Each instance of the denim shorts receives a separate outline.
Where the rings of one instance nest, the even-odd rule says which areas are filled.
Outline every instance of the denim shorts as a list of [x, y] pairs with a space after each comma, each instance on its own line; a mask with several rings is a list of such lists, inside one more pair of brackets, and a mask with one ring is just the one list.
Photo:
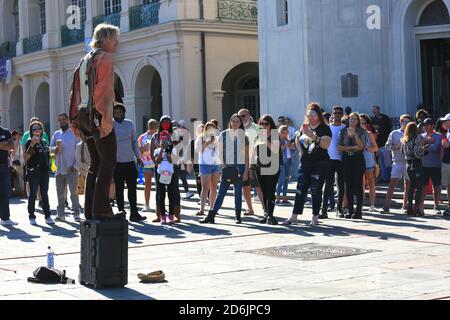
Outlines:
[[142, 171], [144, 173], [150, 173], [154, 174], [155, 172], [155, 168], [143, 168]]
[[221, 173], [221, 166], [217, 165], [208, 165], [200, 164], [199, 167], [199, 176], [211, 175], [215, 173]]

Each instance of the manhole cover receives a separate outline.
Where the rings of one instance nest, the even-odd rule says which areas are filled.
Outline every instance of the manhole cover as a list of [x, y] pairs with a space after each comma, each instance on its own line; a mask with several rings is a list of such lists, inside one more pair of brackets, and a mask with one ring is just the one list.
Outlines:
[[364, 254], [376, 251], [374, 250], [368, 250], [356, 248], [338, 246], [322, 245], [312, 243], [307, 244], [295, 245], [288, 246], [274, 247], [252, 250], [244, 251], [243, 252], [274, 257], [293, 259], [308, 261], [315, 260], [330, 259]]

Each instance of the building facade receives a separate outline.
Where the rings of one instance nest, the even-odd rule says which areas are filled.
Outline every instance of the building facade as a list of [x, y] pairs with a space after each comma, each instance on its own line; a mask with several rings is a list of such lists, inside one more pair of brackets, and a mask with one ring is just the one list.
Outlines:
[[68, 111], [68, 98], [73, 72], [88, 48], [88, 44], [96, 24], [106, 21], [121, 28], [120, 43], [115, 62], [116, 86], [116, 100], [124, 102], [127, 107], [127, 118], [134, 120], [139, 132], [145, 131], [145, 124], [150, 117], [158, 119], [164, 114], [169, 114], [175, 119], [183, 119], [190, 123], [215, 118], [222, 122], [241, 106], [247, 106], [259, 112], [257, 14], [257, 5], [255, 0], [234, 1], [230, 0], [8, 0], [0, 0], [0, 42], [1, 46], [0, 59], [3, 70], [0, 74], [0, 113], [2, 124], [12, 129], [27, 130], [29, 118], [36, 115], [46, 123], [48, 132], [57, 129], [57, 114]]
[[325, 110], [330, 110], [333, 105], [349, 106], [354, 110], [371, 114], [371, 106], [379, 105], [383, 112], [393, 117], [406, 113], [415, 113], [417, 106], [422, 104], [437, 116], [450, 112], [450, 0], [274, 0], [259, 2], [258, 10], [259, 22], [261, 111], [279, 115], [287, 115], [299, 121], [303, 119], [305, 105], [311, 101], [319, 101]]

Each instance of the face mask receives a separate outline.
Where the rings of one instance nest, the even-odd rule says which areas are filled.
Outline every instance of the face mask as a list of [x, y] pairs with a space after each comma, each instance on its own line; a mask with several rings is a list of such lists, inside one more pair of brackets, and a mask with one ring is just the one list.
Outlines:
[[61, 126], [61, 128], [64, 132], [68, 130], [69, 129], [69, 125], [67, 124], [68, 125]]
[[119, 123], [122, 123], [123, 122], [125, 118], [123, 117], [120, 118], [114, 117], [114, 120]]
[[161, 126], [163, 130], [169, 130], [171, 127], [171, 123], [164, 121], [166, 122], [163, 122]]

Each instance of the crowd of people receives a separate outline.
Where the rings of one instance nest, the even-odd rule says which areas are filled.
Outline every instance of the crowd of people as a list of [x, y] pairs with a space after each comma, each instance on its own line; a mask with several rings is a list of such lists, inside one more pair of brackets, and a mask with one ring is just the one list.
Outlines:
[[[390, 117], [383, 114], [378, 106], [372, 107], [373, 117], [352, 111], [350, 107], [333, 106], [331, 113], [325, 112], [318, 103], [311, 103], [306, 107], [304, 120], [297, 130], [289, 118], [279, 116], [277, 125], [271, 115], [264, 115], [256, 121], [246, 108], [226, 119], [227, 127], [223, 131], [216, 119], [197, 125], [192, 138], [185, 121], [178, 121], [165, 114], [160, 120], [150, 119], [146, 132], [138, 137], [133, 121], [126, 119], [126, 106], [116, 101], [114, 89], [114, 55], [118, 47], [120, 30], [115, 26], [103, 23], [96, 26], [91, 43], [93, 50], [83, 57], [74, 73], [69, 98], [69, 114], [58, 114], [59, 129], [49, 138], [41, 121], [37, 118], [30, 119], [29, 130], [23, 134], [0, 127], [0, 224], [7, 226], [16, 224], [10, 218], [9, 204], [11, 192], [28, 197], [28, 216], [31, 225], [36, 225], [35, 205], [37, 198], [47, 224], [55, 224], [51, 216], [49, 197], [50, 172], [54, 172], [58, 205], [55, 222], [65, 222], [69, 195], [74, 222], [79, 222], [82, 210], [86, 219], [115, 219], [111, 203], [116, 201], [119, 219], [126, 217], [124, 195], [126, 183], [130, 215], [128, 220], [141, 223], [148, 218], [140, 214], [137, 199], [138, 168], [142, 169], [145, 179], [145, 211], [156, 210], [155, 223], [172, 224], [181, 222], [181, 198], [179, 184], [181, 178], [186, 200], [195, 196], [189, 189], [187, 174], [194, 174], [200, 199], [198, 213], [200, 223], [214, 223], [230, 187], [233, 185], [236, 223], [242, 223], [242, 216], [256, 215], [252, 201], [258, 198], [263, 207], [261, 223], [272, 225], [279, 224], [274, 212], [277, 205], [292, 205], [288, 199], [288, 185], [298, 164], [298, 176], [292, 215], [283, 225], [296, 224], [305, 207], [310, 192], [313, 216], [310, 225], [316, 225], [334, 210], [340, 219], [361, 219], [364, 213], [363, 202], [366, 188], [369, 192], [370, 212], [376, 212], [376, 179], [390, 182], [381, 214], [389, 214], [394, 190], [402, 178], [404, 182], [403, 213], [412, 216], [424, 216], [424, 198], [430, 188], [434, 196], [434, 214], [450, 215], [450, 203], [445, 211], [441, 211], [441, 186], [447, 187], [447, 196], [450, 192], [450, 114], [434, 122], [425, 109], [420, 109], [414, 117], [406, 114], [400, 117], [400, 128], [394, 131]], [[149, 203], [153, 183], [156, 189], [155, 204]], [[80, 205], [78, 197], [85, 194], [84, 210]], [[246, 199], [247, 211], [242, 213], [242, 198]], [[170, 205], [166, 209], [166, 197]]]
[[[296, 131], [289, 119], [280, 116], [277, 126], [271, 115], [264, 115], [256, 123], [246, 108], [231, 116], [226, 129], [222, 130], [215, 119], [198, 125], [192, 138], [184, 120], [176, 121], [167, 116], [149, 120], [147, 131], [138, 137], [133, 121], [126, 119], [126, 105], [114, 102], [113, 125], [116, 136], [117, 155], [110, 185], [110, 201], [116, 200], [118, 212], [125, 212], [124, 189], [126, 183], [131, 222], [141, 222], [147, 219], [139, 213], [137, 198], [138, 169], [142, 170], [145, 179], [144, 206], [143, 212], [150, 212], [153, 206], [150, 202], [152, 185], [156, 190], [154, 223], [169, 224], [181, 222], [181, 198], [179, 184], [181, 179], [186, 201], [194, 196], [187, 182], [187, 175], [195, 175], [199, 200], [199, 223], [214, 223], [229, 189], [232, 184], [235, 207], [235, 221], [242, 224], [242, 215], [249, 216], [255, 215], [253, 201], [258, 198], [263, 208], [261, 223], [276, 225], [275, 209], [276, 205], [291, 205], [288, 199], [288, 184], [292, 179], [294, 157], [300, 158], [296, 193], [291, 216], [283, 225], [296, 224], [305, 207], [310, 191], [313, 217], [310, 225], [317, 225], [320, 219], [328, 219], [328, 213], [335, 210], [338, 218], [361, 219], [366, 212], [389, 214], [394, 190], [400, 181], [405, 180], [402, 213], [412, 216], [424, 216], [424, 202], [427, 191], [433, 190], [434, 214], [450, 215], [450, 205], [441, 212], [441, 187], [450, 189], [450, 114], [435, 121], [422, 109], [413, 117], [405, 114], [400, 117], [400, 128], [393, 131], [390, 118], [380, 112], [380, 107], [374, 106], [372, 117], [335, 106], [328, 114], [315, 102], [307, 106], [305, 120]], [[88, 145], [70, 129], [69, 118], [64, 112], [58, 116], [59, 129], [49, 139], [40, 120], [36, 117], [30, 120], [29, 130], [23, 134], [0, 127], [0, 209], [2, 225], [15, 225], [10, 218], [9, 205], [9, 193], [28, 197], [28, 212], [30, 224], [36, 225], [35, 205], [37, 198], [47, 224], [65, 221], [69, 195], [74, 222], [79, 222], [83, 209], [79, 202], [79, 196], [85, 194], [86, 178], [92, 164]], [[51, 217], [48, 193], [52, 162], [58, 202], [55, 221]], [[384, 180], [383, 174], [389, 178], [389, 185], [383, 208], [376, 209], [376, 180]], [[363, 211], [363, 200], [367, 189], [370, 203], [367, 211]], [[248, 210], [242, 213], [243, 198]], [[166, 194], [169, 205], [166, 209]]]

